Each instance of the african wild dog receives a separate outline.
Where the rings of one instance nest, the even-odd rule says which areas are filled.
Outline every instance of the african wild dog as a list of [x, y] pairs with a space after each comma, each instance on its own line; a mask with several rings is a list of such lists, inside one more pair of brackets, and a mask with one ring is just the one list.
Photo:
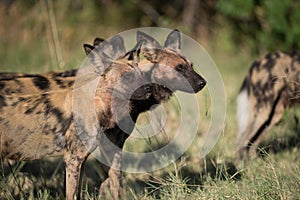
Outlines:
[[[175, 90], [179, 90], [191, 93], [195, 93], [201, 90], [207, 82], [193, 70], [192, 63], [187, 58], [183, 57], [180, 51], [181, 45], [180, 33], [176, 30], [173, 30], [168, 36], [165, 42], [164, 46], [162, 46], [152, 37], [142, 32], [137, 32], [137, 45], [130, 51], [125, 54], [130, 59], [137, 63], [138, 67], [151, 84], [151, 96], [142, 100], [131, 99], [131, 106], [130, 119], [135, 123], [126, 123], [125, 131], [121, 130], [119, 126], [114, 127], [104, 132], [107, 138], [120, 149], [122, 149], [125, 142], [132, 130], [139, 114], [145, 111], [150, 110], [153, 106], [165, 101], [169, 100]], [[109, 161], [114, 166], [110, 168], [104, 165], [101, 167], [106, 168], [109, 177], [101, 186], [100, 193], [103, 194], [107, 191], [112, 191], [113, 198], [120, 197], [121, 191], [121, 184], [120, 180], [121, 176], [121, 152], [112, 145], [107, 143], [103, 137], [99, 139], [99, 146], [101, 154], [105, 154], [111, 160]], [[142, 54], [145, 59], [140, 60], [140, 54]], [[89, 49], [86, 53], [90, 53]], [[124, 121], [127, 122], [126, 118]]]
[[[59, 155], [64, 155], [66, 166], [66, 199], [74, 199], [79, 198], [78, 193], [81, 167], [90, 153], [99, 145], [101, 155], [105, 155], [111, 165], [101, 164], [108, 177], [101, 185], [100, 193], [104, 194], [106, 187], [114, 199], [120, 198], [121, 162], [120, 164], [121, 154], [120, 150], [135, 125], [130, 123], [124, 132], [117, 124], [126, 121], [130, 117], [134, 123], [140, 113], [150, 109], [154, 105], [169, 99], [174, 90], [178, 89], [188, 92], [199, 92], [206, 84], [204, 79], [194, 71], [190, 62], [180, 54], [180, 35], [178, 31], [174, 31], [169, 34], [163, 47], [153, 38], [141, 32], [137, 33], [138, 44], [134, 50], [120, 57], [119, 50], [123, 48], [120, 39], [112, 40], [107, 44], [110, 48], [103, 48], [100, 52], [91, 45], [84, 46], [97, 73], [99, 73], [100, 79], [93, 101], [96, 109], [99, 130], [91, 133], [85, 123], [79, 124], [80, 127], [75, 127], [74, 116], [72, 112], [72, 91], [77, 89], [74, 85], [75, 76], [59, 77], [54, 81], [50, 75], [40, 75], [0, 80], [0, 112], [2, 113], [0, 121], [1, 130], [0, 147], [1, 155], [7, 158], [19, 160], [29, 160]], [[115, 120], [113, 114], [114, 106], [118, 106], [118, 97], [123, 97], [130, 102], [129, 114]], [[117, 95], [117, 99], [111, 98], [111, 89], [118, 89], [114, 83], [121, 83], [124, 87], [120, 87], [121, 96]], [[130, 84], [139, 84], [139, 78], [143, 84], [145, 77], [151, 84], [140, 87]], [[181, 83], [187, 80], [191, 87], [184, 87]], [[140, 52], [146, 59], [139, 61]], [[112, 144], [107, 142], [107, 138], [120, 149], [115, 148]], [[110, 66], [103, 71], [101, 65]], [[121, 45], [114, 53], [115, 45]], [[139, 88], [135, 91], [127, 91], [133, 88]], [[128, 99], [127, 93], [133, 95]], [[129, 73], [129, 76], [124, 75]]]
[[[75, 75], [72, 72], [76, 73], [76, 70], [63, 73], [50, 73], [39, 75], [18, 74], [14, 73], [10, 75], [7, 73], [2, 73], [2, 78], [0, 81], [0, 110], [1, 114], [0, 123], [0, 152], [2, 157], [14, 160], [31, 160], [63, 155], [66, 165], [66, 199], [76, 199], [79, 185], [81, 166], [89, 155], [97, 146], [96, 132], [94, 135], [88, 133], [86, 137], [89, 143], [89, 147], [84, 143], [76, 132], [72, 110], [72, 96], [74, 88]], [[136, 70], [131, 61], [122, 58], [111, 62], [110, 65], [99, 79], [97, 91], [99, 91], [101, 96], [96, 97], [98, 103], [97, 112], [107, 112], [111, 105], [109, 101], [110, 96], [113, 88], [117, 90], [126, 97], [127, 93], [132, 94], [130, 98], [134, 98], [138, 99], [147, 98], [149, 93], [149, 88], [142, 89], [132, 92], [131, 87], [139, 84], [139, 80], [144, 78], [139, 70]], [[120, 82], [127, 87], [119, 88], [115, 86], [116, 82]], [[116, 37], [109, 41], [108, 45], [113, 45]], [[105, 56], [115, 57], [113, 50], [111, 53]], [[130, 82], [123, 77], [131, 76]], [[108, 125], [103, 125], [103, 130]]]
[[279, 122], [283, 115], [285, 109], [299, 102], [299, 97], [298, 93], [300, 88], [300, 53], [294, 53], [274, 52], [276, 53], [271, 53], [253, 63], [250, 70], [243, 83], [237, 99], [237, 116], [239, 128], [237, 138], [237, 143], [239, 156], [242, 158], [248, 153], [251, 155], [255, 155], [256, 148], [266, 132]]

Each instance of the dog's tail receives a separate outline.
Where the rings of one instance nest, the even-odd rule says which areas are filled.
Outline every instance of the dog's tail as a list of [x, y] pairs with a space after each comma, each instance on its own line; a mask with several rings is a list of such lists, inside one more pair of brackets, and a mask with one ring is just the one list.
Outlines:
[[239, 139], [244, 130], [245, 130], [248, 123], [249, 118], [251, 110], [250, 88], [250, 78], [248, 75], [244, 80], [244, 81], [240, 90], [239, 94], [237, 98], [237, 114], [238, 130], [237, 141], [239, 141]]

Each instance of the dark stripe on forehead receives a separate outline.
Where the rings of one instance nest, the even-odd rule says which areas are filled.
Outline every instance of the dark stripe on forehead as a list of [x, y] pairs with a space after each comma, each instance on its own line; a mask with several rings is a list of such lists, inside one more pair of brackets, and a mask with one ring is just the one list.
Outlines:
[[40, 89], [43, 90], [49, 89], [50, 85], [50, 84], [49, 80], [45, 77], [44, 76], [36, 75], [35, 77], [34, 75], [33, 81], [34, 85]]
[[172, 49], [163, 49], [169, 51], [175, 55], [179, 56], [179, 57], [185, 61], [187, 63], [192, 64], [192, 62], [190, 60], [180, 53]]

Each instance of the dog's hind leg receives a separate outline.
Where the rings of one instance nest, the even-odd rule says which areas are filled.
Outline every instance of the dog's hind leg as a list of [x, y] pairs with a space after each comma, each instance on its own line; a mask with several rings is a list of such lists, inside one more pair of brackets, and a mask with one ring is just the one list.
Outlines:
[[238, 152], [240, 158], [243, 159], [246, 153], [251, 157], [256, 155], [256, 150], [260, 141], [266, 132], [279, 122], [282, 117], [285, 108], [283, 102], [284, 101], [283, 97], [280, 92], [276, 99], [267, 103], [263, 106], [258, 109], [253, 108], [249, 117], [247, 125], [245, 129], [239, 136], [237, 140]]
[[240, 135], [240, 136], [237, 141], [238, 153], [240, 159], [244, 159], [246, 157], [244, 156], [249, 156], [249, 149], [251, 146], [261, 134], [261, 133], [265, 131], [267, 122], [269, 115], [268, 117], [269, 111], [268, 113], [265, 109], [263, 112], [265, 113], [261, 114], [257, 115], [259, 116], [253, 116], [256, 114], [251, 114], [249, 121], [245, 129]]
[[284, 112], [285, 109], [284, 102], [285, 101], [282, 97], [274, 106], [274, 111], [272, 111], [270, 117], [270, 121], [268, 125], [266, 126], [265, 130], [262, 131], [261, 134], [259, 134], [256, 139], [252, 141], [252, 144], [250, 148], [249, 149], [249, 155], [254, 155], [256, 154], [256, 150], [263, 137], [264, 137], [266, 133], [270, 131], [270, 129], [276, 125], [282, 119]]

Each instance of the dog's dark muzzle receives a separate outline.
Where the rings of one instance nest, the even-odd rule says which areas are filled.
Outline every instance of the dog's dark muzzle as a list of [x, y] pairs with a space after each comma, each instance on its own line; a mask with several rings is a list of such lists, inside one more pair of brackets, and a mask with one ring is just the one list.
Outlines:
[[194, 91], [192, 91], [196, 93], [198, 92], [204, 88], [206, 84], [207, 83], [205, 79], [195, 72], [193, 72], [191, 78], [192, 79], [188, 79], [190, 84], [192, 87]]
[[205, 81], [201, 76], [201, 80], [200, 78], [197, 82], [197, 87], [198, 91], [195, 92], [197, 92], [204, 88], [207, 82], [206, 83], [206, 79]]

